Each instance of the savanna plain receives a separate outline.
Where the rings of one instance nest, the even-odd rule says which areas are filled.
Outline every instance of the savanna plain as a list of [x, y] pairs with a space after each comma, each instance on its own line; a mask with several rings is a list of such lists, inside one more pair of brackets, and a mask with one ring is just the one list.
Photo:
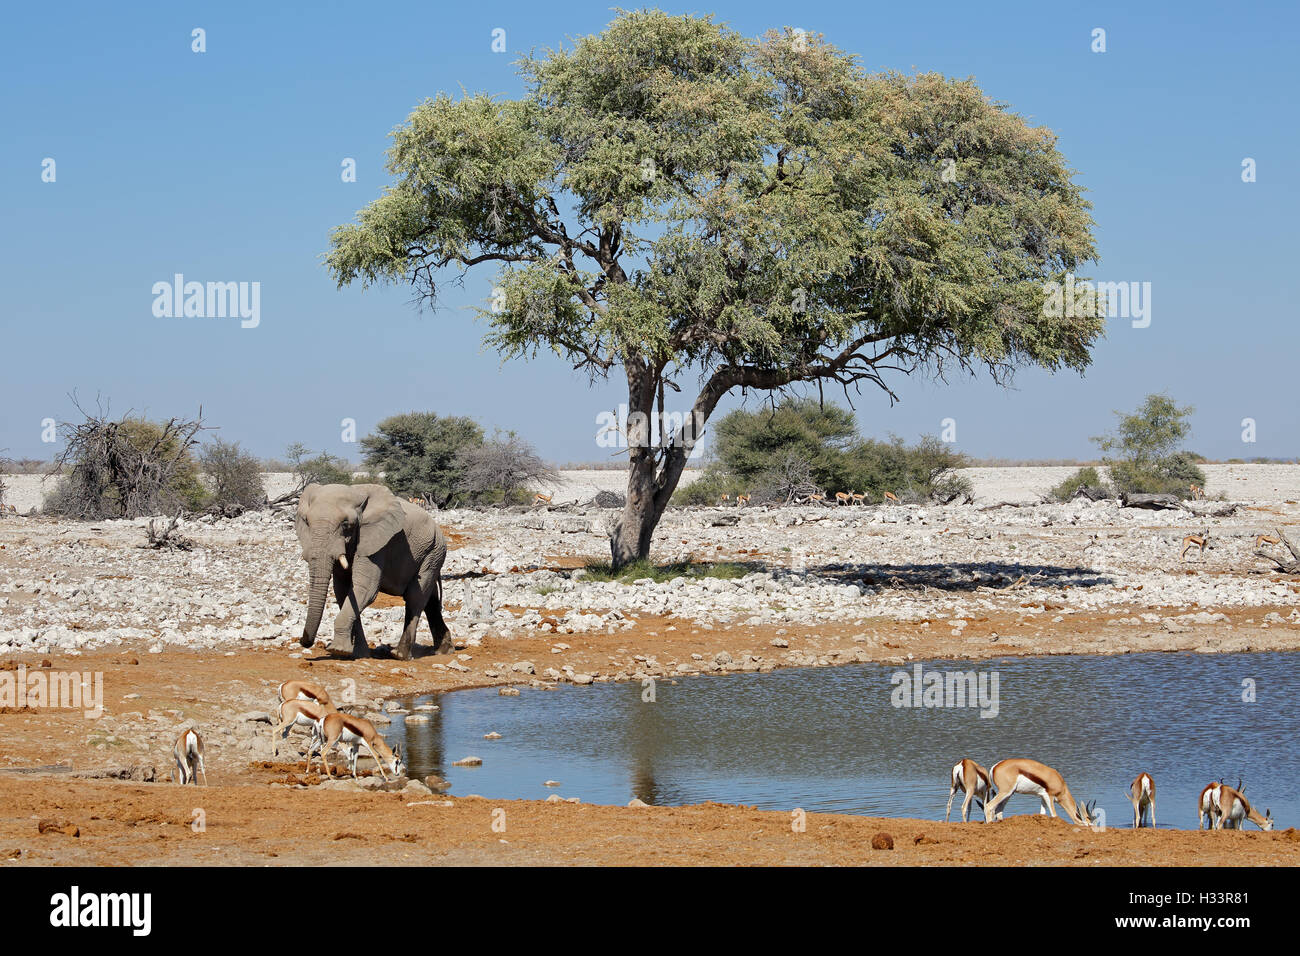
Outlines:
[[[305, 772], [296, 734], [274, 755], [271, 733], [280, 681], [318, 682], [383, 728], [401, 698], [497, 686], [500, 709], [527, 706], [528, 696], [567, 683], [575, 694], [607, 682], [692, 681], [785, 668], [1062, 654], [1257, 652], [1300, 649], [1300, 583], [1259, 553], [1279, 546], [1258, 539], [1297, 524], [1300, 465], [1207, 465], [1206, 499], [1155, 512], [1111, 500], [1048, 503], [1040, 496], [1071, 468], [966, 468], [976, 499], [967, 504], [672, 508], [660, 524], [652, 559], [699, 570], [663, 579], [603, 580], [587, 568], [607, 556], [606, 510], [583, 502], [624, 480], [620, 472], [564, 472], [546, 507], [437, 512], [451, 547], [444, 570], [444, 607], [458, 653], [434, 656], [427, 645], [409, 662], [384, 654], [403, 629], [401, 600], [382, 596], [363, 616], [373, 658], [343, 661], [300, 645], [308, 583], [289, 511], [185, 520], [190, 551], [143, 548], [147, 521], [76, 522], [23, 513], [40, 500], [39, 477], [9, 476], [9, 498], [19, 513], [0, 518], [0, 665], [6, 672], [102, 673], [102, 714], [22, 704], [0, 708], [0, 859], [11, 865], [511, 864], [1294, 865], [1300, 862], [1300, 833], [1283, 820], [1273, 832], [1076, 827], [1017, 806], [994, 825], [811, 812], [800, 830], [788, 814], [740, 805], [608, 806], [566, 801], [499, 800], [451, 791], [437, 778], [383, 781], [363, 758], [360, 781]], [[172, 745], [186, 725], [203, 731], [208, 787], [171, 783]], [[1187, 535], [1203, 536], [1207, 546], [1180, 555]], [[936, 800], [946, 795], [947, 766], [937, 766]], [[490, 740], [477, 753], [492, 761]]]

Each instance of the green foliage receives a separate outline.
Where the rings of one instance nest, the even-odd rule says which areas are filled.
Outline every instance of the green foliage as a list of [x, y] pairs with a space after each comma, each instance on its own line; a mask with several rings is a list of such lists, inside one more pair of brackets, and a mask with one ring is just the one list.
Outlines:
[[846, 455], [846, 468], [842, 480], [848, 490], [865, 492], [875, 501], [882, 500], [884, 491], [890, 491], [902, 500], [924, 501], [936, 498], [945, 501], [972, 496], [973, 489], [968, 479], [953, 472], [966, 465], [965, 456], [949, 447], [934, 436], [923, 436], [915, 445], [909, 446], [898, 436], [890, 436], [889, 440], [863, 439], [851, 446]]
[[261, 464], [257, 458], [242, 451], [238, 443], [215, 439], [203, 447], [199, 461], [208, 484], [207, 505], [220, 510], [234, 508], [251, 510], [265, 507], [266, 494], [261, 477]]
[[1118, 493], [1168, 493], [1184, 498], [1191, 497], [1190, 485], [1194, 484], [1204, 487], [1205, 474], [1186, 454], [1179, 452], [1148, 462], [1121, 460], [1110, 462], [1110, 473], [1113, 485]]
[[1194, 410], [1191, 406], [1179, 407], [1167, 394], [1150, 394], [1136, 412], [1127, 414], [1116, 412], [1120, 422], [1115, 434], [1093, 439], [1107, 455], [1103, 460], [1108, 467], [1114, 489], [1119, 493], [1167, 493], [1189, 498], [1191, 484], [1204, 485], [1205, 475], [1196, 463], [1195, 453], [1179, 450], [1179, 446], [1191, 433], [1189, 419]]
[[462, 454], [484, 445], [483, 429], [471, 419], [463, 417], [439, 416], [431, 412], [412, 412], [391, 416], [378, 423], [376, 433], [361, 440], [365, 463], [373, 473], [384, 472], [384, 483], [396, 494], [403, 497], [428, 495], [439, 507], [446, 507], [458, 492], [458, 484], [465, 470]]
[[815, 478], [821, 484], [832, 482], [831, 475], [841, 469], [844, 454], [856, 437], [854, 413], [839, 406], [805, 398], [784, 400], [775, 407], [756, 411], [736, 410], [724, 417], [715, 427], [714, 454], [729, 474], [743, 482], [754, 482], [770, 470], [781, 455], [791, 454], [807, 460]]
[[615, 581], [626, 583], [647, 578], [659, 583], [669, 581], [680, 577], [694, 579], [710, 578], [729, 579], [739, 579], [757, 570], [754, 566], [733, 562], [703, 563], [691, 563], [685, 562], [660, 565], [653, 564], [648, 560], [638, 560], [616, 568], [609, 562], [590, 562], [585, 567], [586, 575], [589, 580], [606, 582]]
[[288, 460], [289, 468], [296, 477], [298, 486], [302, 488], [309, 484], [340, 484], [349, 485], [353, 483], [353, 472], [346, 460], [325, 451], [315, 454], [303, 444], [294, 442], [288, 446], [285, 453]]
[[[622, 12], [603, 33], [520, 63], [528, 93], [518, 101], [480, 94], [425, 100], [394, 133], [388, 163], [395, 182], [350, 224], [335, 229], [326, 261], [339, 284], [411, 281], [432, 298], [439, 267], [499, 263], [505, 308], [484, 309], [490, 343], [512, 357], [548, 350], [604, 369], [632, 356], [764, 371], [791, 381], [823, 375], [823, 359], [876, 342], [897, 346], [890, 359], [925, 361], [943, 356], [1004, 371], [1021, 362], [1083, 369], [1102, 320], [1044, 316], [1042, 284], [1095, 257], [1089, 208], [1047, 129], [1031, 127], [968, 80], [863, 72], [854, 58], [816, 37], [775, 31], [756, 41], [702, 17]], [[562, 229], [560, 209], [569, 207], [577, 222]], [[956, 160], [955, 177], [941, 177], [947, 160]]]
[[1051, 489], [1049, 495], [1058, 501], [1065, 502], [1072, 500], [1080, 488], [1085, 487], [1096, 489], [1102, 492], [1109, 498], [1113, 493], [1108, 484], [1104, 481], [1095, 467], [1087, 466], [1079, 469], [1072, 475]]
[[[972, 494], [970, 481], [954, 472], [966, 464], [965, 457], [931, 435], [910, 446], [897, 436], [882, 440], [858, 437], [854, 413], [838, 406], [809, 399], [786, 399], [774, 409], [734, 410], [718, 423], [713, 459], [699, 478], [673, 497], [678, 504], [717, 504], [722, 494], [756, 494], [754, 501], [784, 501], [791, 497], [787, 492], [805, 474], [810, 485], [800, 496], [815, 487], [823, 492], [858, 491], [879, 502], [887, 490], [906, 500], [950, 500]], [[802, 463], [803, 471], [797, 474], [793, 463]]]
[[679, 486], [672, 499], [674, 504], [685, 506], [696, 505], [717, 505], [724, 494], [729, 496], [733, 502], [737, 495], [746, 493], [751, 484], [722, 471], [715, 463], [711, 463], [696, 480], [685, 486]]
[[1119, 422], [1116, 434], [1094, 438], [1101, 449], [1112, 457], [1140, 464], [1149, 464], [1174, 453], [1191, 431], [1188, 419], [1194, 410], [1191, 406], [1179, 407], [1167, 394], [1150, 394], [1136, 412], [1127, 414], [1116, 412]]

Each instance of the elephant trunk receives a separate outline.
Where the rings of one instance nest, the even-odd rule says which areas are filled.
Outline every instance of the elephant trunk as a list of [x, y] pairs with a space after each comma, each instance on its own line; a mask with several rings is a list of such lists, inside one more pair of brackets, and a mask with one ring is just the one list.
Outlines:
[[323, 613], [327, 588], [332, 578], [333, 562], [332, 557], [315, 557], [309, 564], [310, 580], [307, 618], [300, 643], [304, 647], [310, 647], [314, 644]]

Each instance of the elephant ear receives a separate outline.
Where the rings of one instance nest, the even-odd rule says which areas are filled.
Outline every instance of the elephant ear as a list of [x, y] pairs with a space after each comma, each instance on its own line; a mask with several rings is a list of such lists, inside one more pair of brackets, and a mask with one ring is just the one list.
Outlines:
[[372, 555], [384, 547], [404, 526], [405, 514], [400, 500], [387, 489], [381, 486], [372, 486], [362, 506], [359, 531], [357, 554]]
[[306, 516], [320, 486], [315, 483], [311, 483], [304, 489], [300, 495], [297, 507], [295, 523], [295, 530], [305, 554], [307, 552], [310, 538], [310, 534], [306, 520]]

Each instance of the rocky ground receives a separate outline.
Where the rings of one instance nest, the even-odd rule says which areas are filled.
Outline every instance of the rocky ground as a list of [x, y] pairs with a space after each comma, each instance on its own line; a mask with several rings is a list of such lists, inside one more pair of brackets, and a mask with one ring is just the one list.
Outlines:
[[[126, 853], [138, 862], [176, 862], [191, 831], [172, 816], [190, 799], [146, 781], [165, 777], [174, 736], [191, 722], [204, 731], [216, 801], [236, 816], [222, 840], [254, 839], [284, 862], [314, 862], [313, 851], [279, 840], [296, 823], [287, 807], [308, 798], [354, 862], [383, 859], [393, 813], [409, 817], [411, 860], [568, 861], [567, 841], [586, 827], [588, 843], [610, 832], [644, 847], [644, 862], [717, 862], [735, 827], [776, 828], [744, 847], [743, 862], [847, 862], [844, 852], [818, 840], [782, 843], [783, 815], [723, 807], [643, 811], [508, 804], [535, 828], [523, 846], [476, 832], [489, 807], [403, 781], [401, 793], [362, 794], [352, 782], [320, 785], [272, 759], [269, 726], [278, 681], [306, 676], [334, 687], [355, 680], [357, 712], [377, 714], [398, 695], [471, 686], [603, 681], [934, 657], [1181, 650], [1208, 652], [1300, 648], [1300, 584], [1255, 555], [1255, 536], [1297, 522], [1300, 466], [1211, 466], [1210, 502], [1195, 503], [1196, 513], [1122, 509], [1116, 503], [1030, 504], [1067, 469], [989, 470], [973, 473], [979, 497], [974, 505], [670, 510], [656, 536], [655, 562], [726, 563], [729, 576], [611, 583], [592, 580], [583, 566], [607, 555], [604, 510], [574, 507], [510, 513], [454, 511], [439, 514], [453, 545], [446, 567], [447, 620], [460, 645], [456, 656], [340, 663], [297, 645], [305, 613], [306, 575], [288, 515], [261, 514], [183, 523], [191, 551], [144, 549], [144, 522], [73, 523], [12, 515], [0, 520], [0, 667], [103, 672], [105, 713], [94, 720], [67, 710], [0, 708], [0, 837], [33, 862], [101, 862], [90, 841], [36, 828], [47, 817], [106, 840], [102, 852]], [[1228, 859], [1204, 857], [1196, 834], [1113, 834], [1095, 848], [1048, 840], [1025, 862], [1178, 862], [1298, 862], [1300, 845], [1285, 836], [1260, 834], [1238, 841]], [[887, 822], [907, 851], [869, 862], [966, 862], [998, 841], [936, 824], [829, 817], [818, 824], [866, 841]], [[401, 602], [382, 597], [364, 618], [370, 643], [395, 643], [401, 628]], [[671, 822], [695, 849], [655, 840], [652, 820]], [[1205, 529], [1209, 547], [1178, 560], [1182, 538]], [[69, 774], [133, 776], [136, 782], [98, 781], [68, 789]], [[209, 837], [196, 861], [236, 862]], [[951, 845], [943, 853], [912, 844], [913, 828]], [[431, 850], [429, 832], [451, 834], [455, 850]], [[254, 798], [266, 804], [270, 819], [235, 810]], [[157, 815], [147, 828], [122, 821]]]

